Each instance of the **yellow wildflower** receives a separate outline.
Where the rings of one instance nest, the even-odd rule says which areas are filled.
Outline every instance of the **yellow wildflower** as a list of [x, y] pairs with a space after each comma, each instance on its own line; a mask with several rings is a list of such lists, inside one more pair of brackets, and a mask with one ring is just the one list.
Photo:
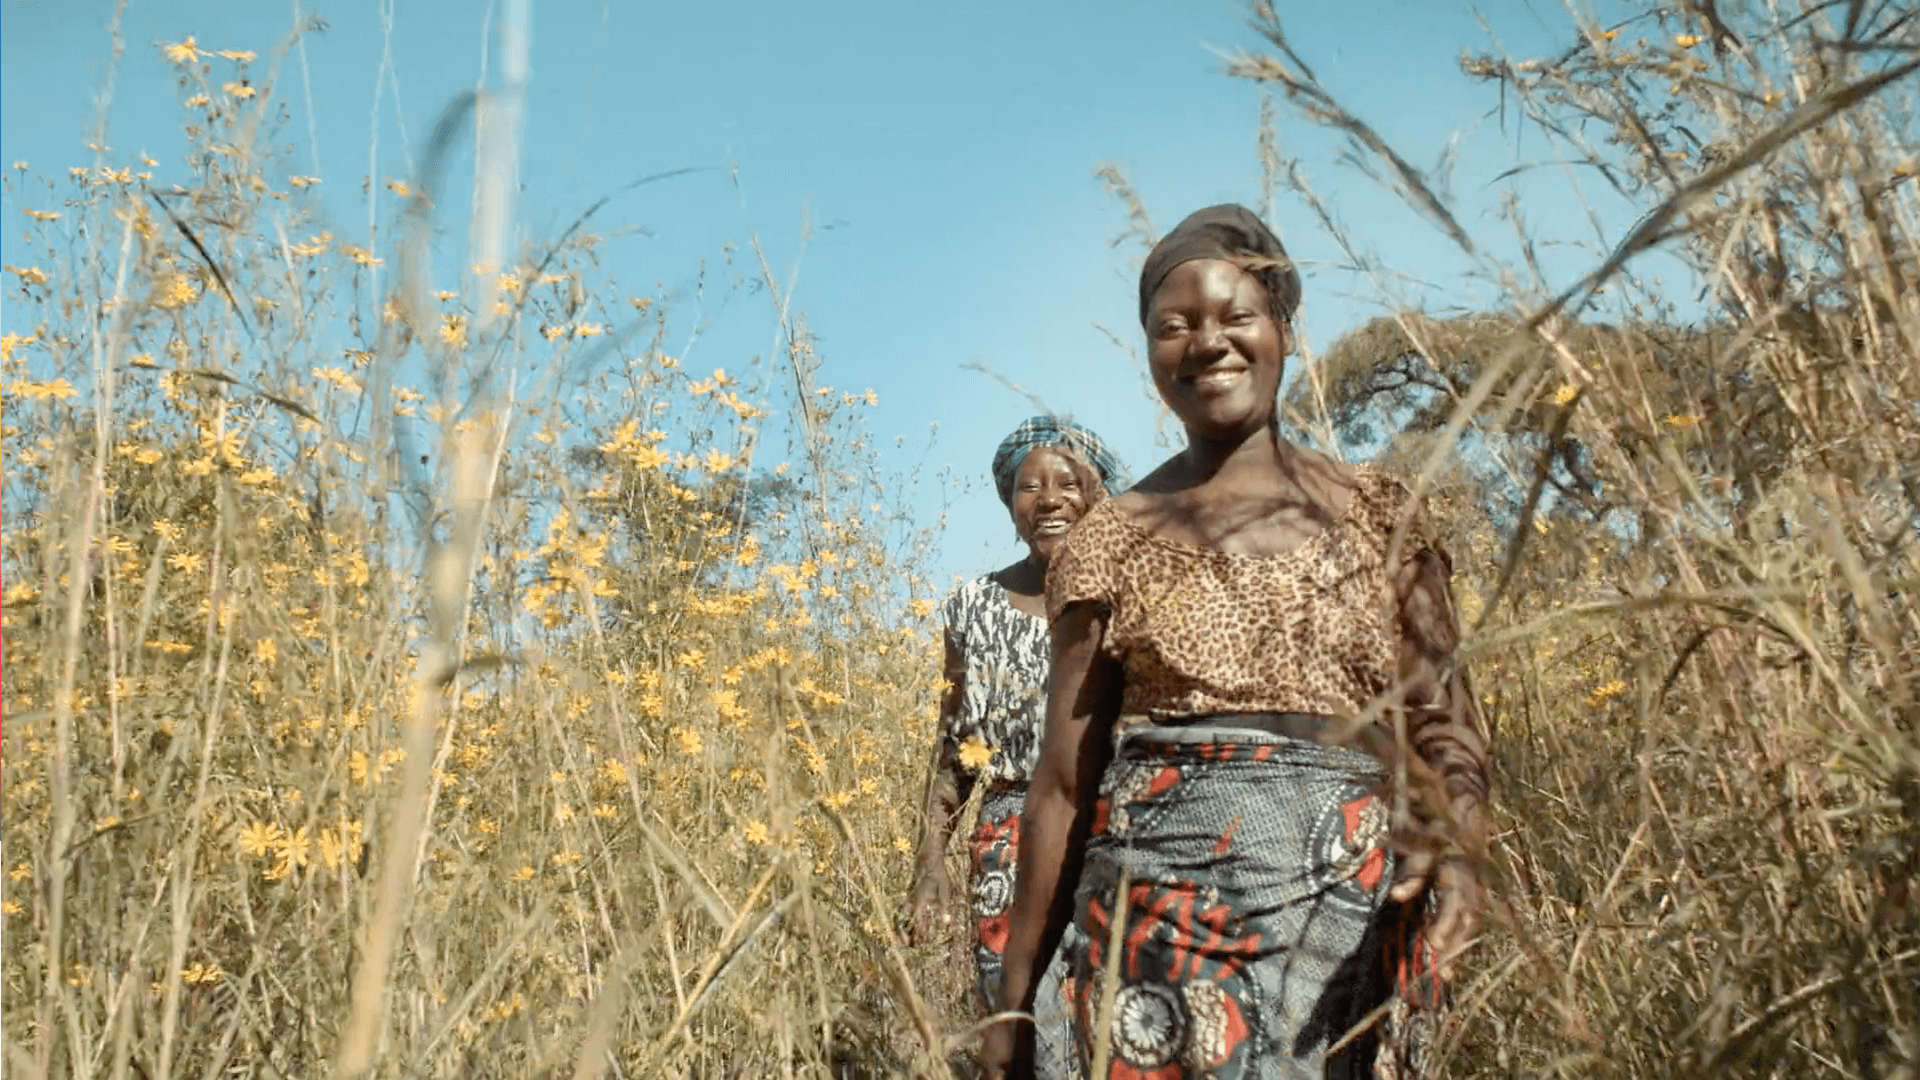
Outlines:
[[196, 108], [203, 107], [209, 104], [211, 99], [208, 95], [203, 93], [191, 96], [186, 102], [186, 105], [191, 108]]
[[184, 307], [196, 300], [199, 295], [199, 290], [191, 276], [178, 273], [165, 274], [156, 284], [153, 293], [153, 303], [158, 307], [168, 310], [176, 310]]
[[769, 842], [769, 831], [765, 824], [757, 820], [750, 820], [746, 825], [744, 831], [744, 837], [748, 843], [756, 845], [763, 845]]
[[304, 826], [296, 831], [284, 833], [277, 839], [275, 846], [282, 866], [291, 867], [300, 867], [308, 864], [311, 842], [308, 828]]
[[348, 393], [358, 394], [363, 387], [358, 380], [344, 370], [337, 367], [329, 366], [310, 369], [313, 376], [338, 387]]
[[1691, 48], [1698, 44], [1701, 40], [1700, 36], [1695, 34], [1679, 34], [1674, 36], [1674, 41], [1677, 46], [1684, 49]]
[[358, 820], [349, 823], [340, 833], [330, 829], [322, 829], [319, 838], [319, 851], [322, 863], [328, 871], [335, 871], [344, 863], [358, 862], [363, 849], [360, 837], [363, 826]]
[[190, 35], [180, 42], [170, 44], [163, 46], [163, 53], [168, 60], [177, 64], [184, 64], [198, 61], [200, 54], [195, 37]]
[[189, 984], [210, 984], [219, 982], [224, 974], [217, 963], [195, 963], [181, 972], [182, 981]]
[[1589, 696], [1589, 704], [1600, 705], [1611, 698], [1624, 694], [1628, 687], [1624, 680], [1615, 678], [1595, 689]]
[[48, 279], [47, 274], [38, 267], [21, 267], [10, 264], [0, 264], [0, 269], [13, 273], [19, 277], [23, 286], [33, 286], [45, 284]]
[[240, 833], [240, 845], [247, 854], [256, 857], [263, 857], [273, 850], [279, 839], [279, 827], [271, 822], [256, 822]]
[[245, 99], [255, 96], [257, 90], [244, 82], [228, 82], [222, 85], [223, 92], [236, 98]]
[[1578, 394], [1578, 388], [1570, 383], [1561, 386], [1554, 394], [1553, 399], [1555, 405], [1564, 406], [1573, 400]]
[[959, 747], [959, 761], [962, 766], [972, 772], [981, 772], [991, 761], [995, 752], [976, 734], [968, 737]]
[[513, 880], [522, 882], [531, 880], [535, 877], [537, 872], [533, 866], [529, 865], [523, 865], [516, 870], [512, 876]]
[[26, 345], [32, 344], [38, 341], [38, 334], [24, 336], [13, 333], [8, 333], [0, 337], [0, 364], [5, 364], [11, 362], [15, 351]]
[[77, 396], [78, 390], [65, 378], [58, 378], [47, 382], [34, 383], [30, 382], [19, 383], [12, 387], [12, 392], [28, 400], [65, 399]]
[[44, 222], [57, 220], [63, 215], [57, 211], [42, 211], [29, 209], [23, 211], [27, 216], [35, 220]]
[[296, 188], [305, 188], [309, 186], [315, 185], [321, 182], [320, 178], [311, 176], [289, 176], [288, 181], [289, 185]]
[[256, 59], [256, 53], [251, 50], [220, 50], [216, 54], [227, 59], [239, 62], [250, 62]]

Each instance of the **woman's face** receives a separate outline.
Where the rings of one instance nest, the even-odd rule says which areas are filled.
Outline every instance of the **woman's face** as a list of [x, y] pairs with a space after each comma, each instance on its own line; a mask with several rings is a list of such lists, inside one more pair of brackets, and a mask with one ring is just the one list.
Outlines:
[[1040, 561], [1046, 562], [1071, 525], [1085, 513], [1095, 497], [1087, 470], [1056, 450], [1046, 447], [1037, 447], [1027, 453], [1015, 475], [1010, 512], [1018, 534]]
[[1149, 364], [1156, 387], [1166, 404], [1192, 433], [1216, 436], [1242, 435], [1268, 425], [1291, 342], [1286, 327], [1274, 319], [1266, 291], [1257, 278], [1227, 260], [1203, 259], [1184, 262], [1170, 272], [1151, 299], [1146, 324]]

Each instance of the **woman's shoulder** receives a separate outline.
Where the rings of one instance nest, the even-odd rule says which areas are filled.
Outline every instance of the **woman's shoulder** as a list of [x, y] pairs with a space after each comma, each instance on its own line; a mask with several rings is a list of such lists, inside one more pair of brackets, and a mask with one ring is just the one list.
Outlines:
[[1089, 510], [1075, 523], [1062, 542], [1062, 548], [1071, 547], [1082, 553], [1101, 547], [1123, 532], [1135, 511], [1129, 509], [1140, 496], [1131, 490], [1123, 494], [1105, 499]]
[[963, 624], [971, 613], [978, 611], [993, 598], [993, 592], [1002, 589], [991, 573], [986, 573], [962, 581], [951, 590], [942, 606], [946, 621], [951, 629]]
[[1403, 507], [1413, 499], [1411, 488], [1394, 470], [1378, 462], [1335, 462], [1315, 452], [1308, 451], [1319, 461], [1324, 463], [1323, 474], [1351, 492], [1351, 496], [1359, 509], [1382, 509], [1393, 510]]
[[1356, 507], [1350, 517], [1367, 523], [1384, 538], [1400, 531], [1412, 541], [1411, 550], [1439, 547], [1434, 533], [1434, 523], [1425, 498], [1415, 493], [1413, 486], [1394, 469], [1378, 463], [1363, 463], [1354, 465]]
[[1175, 455], [1160, 464], [1126, 492], [1106, 499], [1095, 510], [1104, 512], [1105, 521], [1098, 528], [1111, 533], [1132, 535], [1136, 530], [1147, 530], [1146, 522], [1163, 515], [1169, 504], [1191, 485], [1181, 455]]

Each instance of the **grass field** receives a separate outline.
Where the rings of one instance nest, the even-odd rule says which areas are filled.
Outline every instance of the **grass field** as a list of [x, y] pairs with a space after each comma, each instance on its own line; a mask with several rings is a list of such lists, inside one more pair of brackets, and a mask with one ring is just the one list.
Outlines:
[[[273, 159], [255, 58], [207, 54], [189, 41], [171, 47], [203, 165], [187, 193], [150, 198], [137, 160], [5, 180], [43, 246], [37, 262], [9, 267], [4, 359], [4, 902], [2, 1069], [20, 1076], [937, 1076], [970, 1039], [962, 942], [908, 948], [898, 931], [939, 687], [927, 524], [906, 521], [861, 419], [872, 397], [842, 389], [767, 275], [785, 350], [763, 384], [680, 364], [664, 347], [677, 315], [661, 297], [619, 295], [596, 270], [587, 231], [437, 293], [424, 277], [433, 172], [396, 189], [406, 206], [391, 250], [365, 251], [324, 232], [310, 188]], [[1308, 118], [1343, 129], [1383, 176], [1510, 289], [1504, 309], [1462, 321], [1401, 312], [1334, 344], [1294, 386], [1292, 420], [1327, 441], [1386, 424], [1390, 459], [1434, 493], [1451, 534], [1475, 683], [1496, 738], [1495, 909], [1457, 989], [1444, 1075], [1463, 1077], [1920, 1077], [1920, 556], [1920, 204], [1915, 82], [1920, 21], [1902, 5], [1704, 5], [1650, 2], [1619, 27], [1568, 22], [1560, 58], [1465, 58], [1560, 154], [1645, 207], [1644, 224], [1584, 281], [1560, 294], [1476, 246], [1443, 200], [1322, 89], [1263, 8], [1270, 48], [1230, 62]], [[1657, 244], [1694, 267], [1712, 315], [1682, 327], [1630, 259]], [[592, 372], [561, 398], [557, 371]]]

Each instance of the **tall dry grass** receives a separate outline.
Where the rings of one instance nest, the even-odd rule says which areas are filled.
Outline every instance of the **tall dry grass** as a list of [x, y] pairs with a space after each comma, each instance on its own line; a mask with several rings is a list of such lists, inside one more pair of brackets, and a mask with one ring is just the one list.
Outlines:
[[[863, 427], [873, 395], [822, 386], [811, 340], [764, 258], [750, 263], [780, 348], [772, 358], [704, 357], [667, 296], [626, 294], [598, 268], [591, 220], [529, 251], [507, 247], [515, 87], [448, 106], [418, 175], [387, 182], [374, 231], [357, 244], [322, 214], [314, 183], [273, 158], [280, 59], [170, 43], [191, 150], [186, 181], [162, 186], [154, 162], [105, 162], [53, 178], [9, 176], [9, 202], [26, 210], [40, 250], [12, 274], [5, 342], [5, 736], [4, 1067], [23, 1075], [122, 1076], [872, 1074], [919, 1067], [947, 1052], [942, 1019], [965, 980], [912, 976], [892, 919], [906, 877], [938, 664], [920, 531], [906, 523]], [[478, 110], [482, 140], [470, 261], [430, 243], [451, 152]]]
[[[1441, 1050], [1455, 1076], [1913, 1077], [1920, 1074], [1920, 641], [1920, 412], [1920, 196], [1916, 196], [1920, 19], [1909, 5], [1644, 3], [1615, 25], [1584, 20], [1557, 57], [1466, 56], [1463, 70], [1499, 89], [1515, 132], [1576, 188], [1625, 199], [1644, 215], [1573, 284], [1546, 281], [1522, 203], [1510, 208], [1511, 249], [1467, 230], [1440, 183], [1412, 167], [1319, 82], [1269, 6], [1255, 10], [1272, 52], [1234, 59], [1234, 73], [1271, 85], [1304, 117], [1346, 133], [1356, 156], [1447, 236], [1504, 298], [1496, 311], [1446, 317], [1399, 309], [1337, 342], [1290, 395], [1297, 426], [1339, 438], [1376, 440], [1438, 496], [1453, 525], [1475, 682], [1496, 733], [1498, 837], [1487, 872], [1498, 893], [1492, 926], [1458, 995], [1458, 1024]], [[1639, 267], [1656, 249], [1683, 262], [1693, 280], [1664, 291]], [[1312, 206], [1325, 207], [1299, 168], [1279, 169]]]
[[[790, 298], [747, 238], [779, 347], [769, 361], [700, 356], [668, 296], [628, 295], [596, 267], [592, 219], [543, 247], [506, 248], [513, 88], [449, 107], [438, 151], [491, 109], [470, 250], [502, 261], [479, 274], [433, 264], [439, 165], [392, 185], [391, 214], [355, 245], [272, 155], [277, 61], [173, 46], [193, 152], [191, 179], [149, 192], [140, 161], [6, 181], [45, 249], [12, 273], [4, 369], [4, 957], [3, 1068], [32, 1076], [938, 1075], [967, 1037], [966, 960], [954, 941], [910, 951], [895, 932], [932, 718], [937, 651], [916, 533], [900, 520], [860, 421], [867, 396], [833, 389]], [[1273, 48], [1233, 63], [1331, 124], [1510, 291], [1506, 309], [1463, 321], [1401, 312], [1317, 357], [1294, 402], [1303, 426], [1335, 439], [1375, 424], [1452, 522], [1478, 687], [1497, 732], [1500, 833], [1487, 874], [1498, 900], [1441, 1052], [1456, 1076], [1913, 1076], [1920, 1060], [1920, 752], [1915, 745], [1916, 307], [1913, 54], [1917, 22], [1895, 4], [1776, 8], [1676, 4], [1648, 6], [1624, 27], [1579, 26], [1559, 58], [1469, 58], [1579, 170], [1646, 208], [1646, 225], [1562, 293], [1468, 234], [1444, 198], [1317, 82], [1267, 9], [1255, 9]], [[1689, 326], [1632, 275], [1634, 256], [1655, 243], [1689, 260], [1711, 303]]]

